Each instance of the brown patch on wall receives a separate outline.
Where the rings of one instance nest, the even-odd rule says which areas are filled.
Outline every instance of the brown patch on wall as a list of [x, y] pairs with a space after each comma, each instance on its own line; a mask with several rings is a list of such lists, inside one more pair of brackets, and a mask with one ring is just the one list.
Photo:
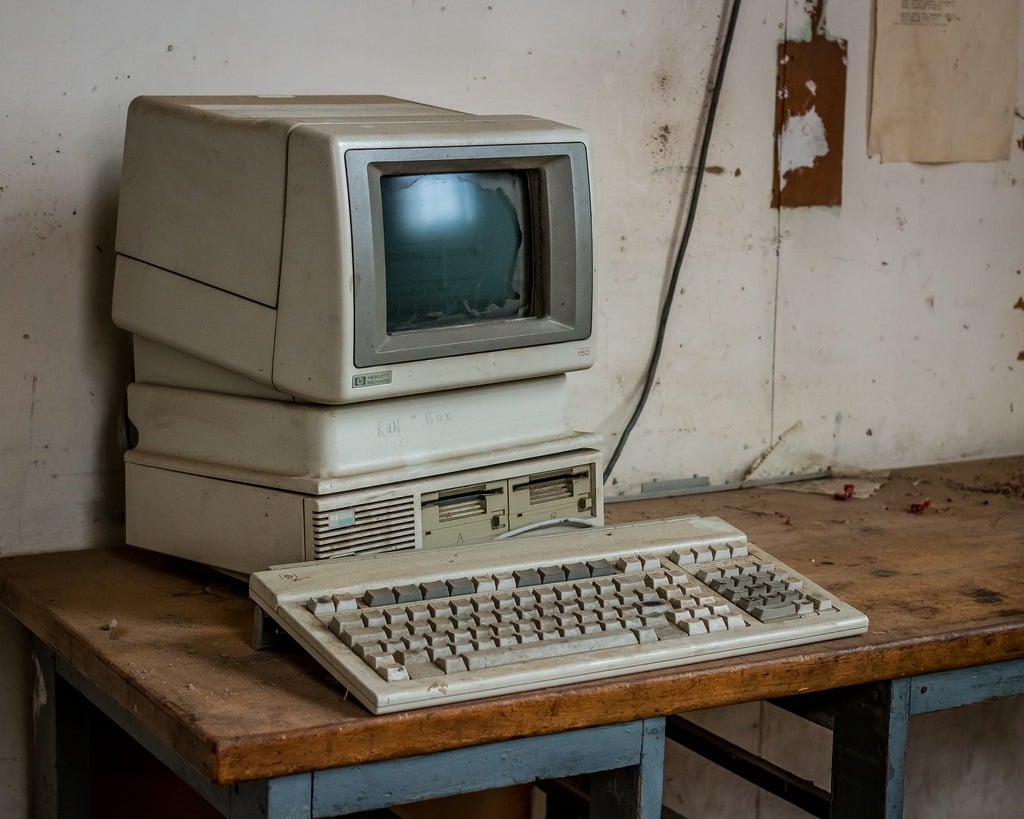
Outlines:
[[[824, 0], [816, 0], [809, 8], [811, 20], [811, 39], [805, 42], [785, 41], [778, 48], [776, 111], [772, 207], [839, 206], [842, 198], [843, 144], [845, 112], [847, 42], [841, 39], [835, 40], [828, 37], [822, 24]], [[794, 155], [789, 146], [780, 153], [780, 142], [785, 132], [788, 139], [803, 140], [805, 144], [795, 153], [807, 158], [806, 146], [819, 141], [822, 131], [827, 149], [809, 163], [786, 169], [780, 174], [780, 160]], [[805, 128], [812, 133], [800, 133]]]

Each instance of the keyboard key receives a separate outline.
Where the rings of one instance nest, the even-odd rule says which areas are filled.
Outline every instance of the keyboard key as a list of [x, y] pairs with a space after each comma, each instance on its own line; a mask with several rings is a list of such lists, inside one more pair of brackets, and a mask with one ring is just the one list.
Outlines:
[[616, 590], [620, 592], [643, 588], [646, 584], [646, 579], [643, 574], [635, 573], [625, 574], [616, 576], [614, 580]]
[[350, 647], [358, 643], [375, 642], [386, 636], [382, 630], [374, 627], [356, 627], [343, 630], [339, 635], [344, 643]]
[[331, 596], [323, 596], [316, 598], [311, 598], [306, 605], [307, 610], [318, 617], [325, 617], [333, 615], [336, 611], [335, 604]]
[[409, 606], [405, 609], [408, 620], [412, 622], [420, 622], [428, 620], [430, 616], [429, 610], [426, 604], [418, 603]]
[[741, 629], [746, 627], [747, 625], [742, 616], [736, 612], [725, 616], [726, 625], [728, 629]]
[[452, 613], [450, 603], [446, 598], [429, 603], [427, 607], [429, 613], [432, 618], [442, 617]]
[[471, 579], [476, 592], [484, 592], [495, 591], [497, 587], [494, 577], [490, 575], [484, 576], [476, 576]]
[[362, 599], [365, 604], [372, 607], [381, 606], [397, 602], [393, 588], [376, 588], [374, 589], [367, 589], [363, 595]]
[[535, 569], [528, 569], [524, 570], [518, 570], [512, 573], [519, 588], [539, 585], [544, 582], [539, 572]]
[[393, 591], [394, 593], [396, 602], [401, 603], [405, 603], [419, 601], [423, 599], [421, 590], [417, 584], [407, 584], [394, 587]]
[[356, 598], [350, 593], [345, 592], [332, 595], [332, 598], [335, 605], [335, 610], [340, 613], [355, 611], [358, 606]]
[[448, 589], [444, 581], [434, 580], [425, 582], [420, 585], [420, 592], [423, 600], [433, 600], [443, 598], [448, 595]]
[[727, 629], [726, 621], [723, 618], [716, 616], [712, 616], [704, 619], [709, 632], [722, 631]]
[[468, 578], [461, 577], [447, 580], [446, 583], [449, 589], [450, 596], [460, 596], [474, 593], [476, 589], [472, 581]]
[[387, 624], [406, 623], [409, 619], [407, 611], [405, 607], [389, 607], [382, 612]]
[[358, 643], [352, 646], [352, 651], [369, 665], [376, 670], [375, 658], [390, 657], [392, 652], [378, 642], [370, 642], [366, 643]]
[[547, 584], [561, 582], [566, 579], [564, 567], [558, 566], [545, 566], [538, 570], [543, 583]]
[[383, 612], [378, 610], [369, 610], [360, 613], [360, 618], [364, 626], [371, 627], [382, 627], [386, 622], [386, 618]]
[[474, 608], [471, 600], [464, 597], [461, 599], [450, 601], [450, 609], [455, 616], [468, 616], [473, 612]]
[[455, 673], [467, 670], [466, 659], [462, 656], [441, 656], [434, 662], [439, 668], [447, 674]]
[[548, 587], [544, 587], [540, 588], [535, 588], [533, 593], [536, 600], [539, 604], [553, 603], [555, 600], [555, 594], [552, 588]]
[[329, 624], [329, 630], [333, 633], [340, 637], [342, 632], [349, 628], [361, 626], [361, 620], [352, 618], [351, 615], [335, 615]]
[[643, 571], [642, 561], [637, 557], [632, 555], [619, 558], [615, 565], [619, 572], [628, 573], [635, 573]]

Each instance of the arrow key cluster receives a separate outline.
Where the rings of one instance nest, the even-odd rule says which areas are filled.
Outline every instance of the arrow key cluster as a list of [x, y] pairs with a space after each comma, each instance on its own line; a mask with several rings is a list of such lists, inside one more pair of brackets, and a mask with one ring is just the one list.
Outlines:
[[775, 621], [829, 610], [833, 607], [830, 598], [805, 591], [802, 579], [792, 577], [784, 572], [777, 571], [773, 563], [762, 563], [752, 559], [732, 562], [720, 562], [697, 572], [695, 576], [731, 602], [762, 622]]

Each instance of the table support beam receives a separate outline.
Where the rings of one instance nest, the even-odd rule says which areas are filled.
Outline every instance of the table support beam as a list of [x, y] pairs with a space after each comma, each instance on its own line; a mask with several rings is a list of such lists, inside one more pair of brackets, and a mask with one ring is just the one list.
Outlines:
[[592, 783], [609, 795], [598, 813], [590, 812], [594, 819], [613, 816], [619, 819], [656, 819], [660, 812], [664, 720], [656, 719], [576, 730], [558, 734], [524, 738], [407, 758], [345, 767], [313, 774], [313, 816], [333, 816], [443, 796], [588, 773], [593, 774]]

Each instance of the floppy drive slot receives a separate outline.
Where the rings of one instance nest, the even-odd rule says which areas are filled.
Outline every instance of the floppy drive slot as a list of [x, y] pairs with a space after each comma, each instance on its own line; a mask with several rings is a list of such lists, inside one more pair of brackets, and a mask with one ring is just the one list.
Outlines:
[[440, 491], [424, 493], [421, 497], [421, 510], [423, 525], [423, 548], [457, 545], [493, 537], [508, 529], [507, 481], [495, 481]]

